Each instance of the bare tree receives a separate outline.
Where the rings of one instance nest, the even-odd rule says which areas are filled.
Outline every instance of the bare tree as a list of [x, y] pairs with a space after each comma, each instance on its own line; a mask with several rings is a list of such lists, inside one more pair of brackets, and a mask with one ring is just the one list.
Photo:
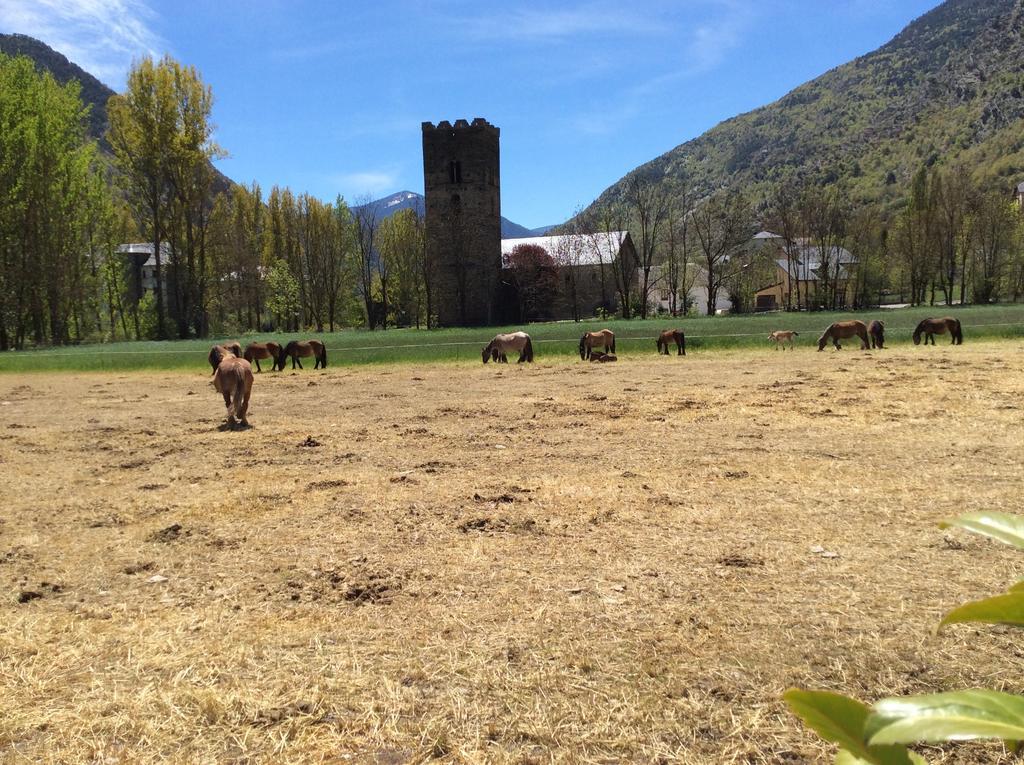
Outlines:
[[752, 210], [742, 192], [731, 190], [717, 193], [706, 200], [693, 212], [693, 228], [703, 260], [707, 284], [707, 315], [714, 315], [719, 291], [726, 279], [730, 276], [729, 263], [738, 250], [750, 239], [751, 233]]
[[[840, 280], [842, 267], [840, 256], [846, 235], [846, 202], [835, 187], [826, 190], [808, 187], [801, 198], [801, 215], [803, 226], [818, 252], [817, 281], [820, 285], [816, 298], [820, 306], [834, 310], [840, 302], [839, 289], [841, 283], [845, 285], [846, 280]], [[844, 294], [842, 302], [846, 303]]]
[[[357, 289], [363, 301], [369, 329], [374, 329], [379, 318], [373, 294], [376, 250], [375, 251], [375, 238], [377, 233], [378, 213], [376, 206], [372, 204], [368, 195], [358, 199], [353, 210], [357, 237], [356, 262], [358, 273]], [[385, 313], [384, 325], [386, 329], [386, 315]]]
[[800, 270], [800, 246], [797, 240], [802, 237], [799, 204], [801, 191], [792, 178], [787, 178], [777, 184], [769, 200], [770, 210], [779, 234], [783, 240], [783, 247], [787, 261], [786, 310], [793, 310], [795, 288], [795, 304], [798, 309], [802, 304]]
[[630, 220], [636, 222], [635, 235], [630, 234], [637, 248], [640, 277], [639, 310], [642, 318], [647, 318], [650, 294], [652, 287], [651, 277], [664, 233], [664, 229], [670, 220], [670, 200], [663, 185], [639, 173], [635, 173], [627, 179], [624, 198]]
[[[602, 288], [603, 301], [606, 311], [608, 306], [605, 282], [606, 269], [609, 274], [619, 301], [620, 313], [625, 320], [631, 318], [633, 313], [633, 292], [636, 276], [636, 261], [626, 250], [624, 246], [627, 234], [625, 209], [620, 205], [612, 203], [599, 205], [591, 221], [591, 231], [589, 235], [593, 249], [598, 255]], [[607, 263], [604, 255], [606, 251], [610, 253]]]
[[964, 166], [959, 165], [946, 172], [933, 173], [931, 193], [934, 207], [937, 262], [937, 272], [945, 297], [946, 305], [952, 305], [955, 285], [958, 273], [961, 279], [960, 302], [965, 300], [966, 269], [967, 255], [970, 248], [970, 228], [968, 221], [973, 192], [969, 176]]
[[998, 298], [1000, 286], [1010, 261], [1010, 256], [1019, 244], [1021, 225], [1020, 216], [1002, 194], [996, 192], [982, 196], [977, 205], [973, 225], [974, 259], [973, 297], [975, 302], [987, 303]]
[[692, 193], [685, 187], [683, 192], [675, 197], [670, 208], [668, 223], [666, 227], [665, 256], [664, 264], [665, 272], [665, 281], [669, 296], [669, 311], [674, 316], [685, 314], [690, 308], [690, 294], [696, 277], [693, 266]]

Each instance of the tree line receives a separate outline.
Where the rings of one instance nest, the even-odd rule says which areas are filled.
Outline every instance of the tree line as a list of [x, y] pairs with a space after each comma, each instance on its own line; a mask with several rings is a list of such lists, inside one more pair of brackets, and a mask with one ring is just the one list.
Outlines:
[[[130, 70], [125, 91], [110, 98], [108, 139], [114, 156], [103, 155], [87, 134], [87, 113], [76, 82], [61, 85], [25, 58], [0, 57], [0, 349], [96, 340], [199, 337], [253, 330], [333, 330], [343, 327], [433, 326], [437, 298], [421, 218], [411, 209], [386, 218], [366, 198], [353, 207], [340, 197], [328, 202], [275, 185], [266, 196], [257, 184], [229, 186], [212, 164], [225, 153], [213, 140], [213, 95], [196, 70], [169, 58], [140, 60]], [[524, 318], [543, 318], [557, 296], [575, 320], [583, 319], [578, 278], [583, 264], [596, 267], [602, 304], [626, 317], [646, 317], [663, 305], [674, 315], [690, 312], [696, 286], [703, 288], [707, 313], [726, 295], [736, 312], [754, 309], [754, 292], [775, 282], [780, 260], [795, 274], [807, 246], [819, 253], [813, 302], [797, 282], [782, 308], [862, 307], [884, 301], [945, 304], [1019, 299], [1024, 294], [1023, 217], [1006, 190], [981, 188], [965, 168], [931, 164], [914, 175], [903, 207], [894, 210], [851, 198], [840, 182], [827, 185], [795, 177], [780, 180], [764, 198], [752, 199], [739, 188], [704, 194], [641, 169], [630, 177], [620, 198], [603, 200], [574, 216], [560, 231], [579, 235], [561, 240], [555, 252], [520, 251], [508, 259], [506, 271]], [[635, 259], [610, 258], [584, 263], [584, 245], [610, 242], [628, 231], [635, 247]], [[142, 240], [151, 244], [154, 290], [140, 290], [140, 264], [118, 251], [118, 244]], [[755, 246], [759, 228], [780, 235], [771, 246]], [[851, 263], [839, 262], [841, 251], [854, 253]]]
[[[618, 263], [597, 264], [606, 273], [622, 317], [644, 317], [662, 306], [675, 316], [689, 312], [695, 286], [704, 287], [705, 312], [713, 314], [720, 296], [727, 297], [735, 313], [755, 310], [754, 293], [779, 281], [781, 267], [795, 278], [781, 308], [861, 308], [885, 302], [924, 304], [987, 303], [1024, 297], [1024, 214], [1007, 189], [990, 189], [978, 184], [965, 167], [932, 165], [923, 167], [914, 175], [906, 203], [896, 209], [851, 198], [841, 183], [823, 184], [795, 176], [776, 183], [763, 199], [752, 199], [741, 189], [723, 189], [701, 197], [684, 183], [669, 184], [639, 170], [627, 179], [621, 197], [603, 200], [576, 214], [563, 231], [584, 236], [629, 230], [637, 252], [631, 268]], [[752, 237], [766, 229], [779, 238], [759, 240]], [[808, 272], [809, 253], [814, 261], [813, 273]]]

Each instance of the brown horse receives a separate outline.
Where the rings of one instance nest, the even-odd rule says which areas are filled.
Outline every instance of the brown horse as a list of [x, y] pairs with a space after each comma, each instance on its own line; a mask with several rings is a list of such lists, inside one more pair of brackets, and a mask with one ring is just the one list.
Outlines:
[[261, 372], [260, 361], [269, 359], [273, 360], [272, 371], [277, 370], [277, 360], [280, 355], [281, 347], [279, 343], [271, 342], [262, 343], [254, 342], [247, 345], [244, 351], [243, 358], [251, 363], [255, 361], [257, 368], [257, 373]]
[[958, 319], [950, 317], [942, 318], [928, 318], [919, 323], [913, 333], [913, 341], [915, 345], [921, 344], [921, 334], [925, 336], [924, 340], [925, 344], [935, 344], [934, 335], [948, 332], [951, 336], [951, 344], [960, 345], [963, 338], [961, 324]]
[[686, 355], [686, 345], [684, 332], [680, 329], [673, 329], [661, 332], [657, 340], [657, 346], [659, 354], [669, 355], [669, 343], [674, 342], [677, 347], [677, 355]]
[[818, 340], [818, 350], [822, 351], [830, 339], [837, 350], [841, 350], [840, 339], [847, 339], [855, 336], [860, 338], [862, 351], [869, 349], [867, 327], [864, 322], [857, 320], [835, 322], [827, 328]]
[[244, 426], [248, 426], [247, 412], [253, 381], [253, 375], [250, 362], [232, 355], [226, 355], [219, 363], [213, 377], [213, 386], [223, 396], [227, 412], [227, 426], [234, 427], [236, 419]]
[[794, 338], [800, 334], [796, 331], [789, 331], [774, 331], [769, 335], [768, 340], [775, 343], [775, 349], [777, 350], [781, 347], [784, 352], [787, 342], [791, 350], [794, 349]]
[[493, 359], [496, 363], [507, 363], [507, 352], [516, 351], [520, 353], [518, 363], [532, 362], [534, 358], [532, 340], [527, 333], [520, 331], [514, 333], [498, 334], [482, 350], [482, 360], [485, 365], [489, 359]]
[[580, 338], [579, 349], [581, 359], [585, 360], [591, 358], [594, 348], [601, 347], [605, 353], [615, 353], [615, 335], [611, 330], [605, 329], [596, 332], [587, 332]]
[[868, 326], [868, 331], [873, 349], [884, 349], [884, 322], [877, 320], [872, 320]]
[[299, 358], [313, 356], [316, 360], [314, 368], [326, 368], [327, 359], [325, 346], [321, 341], [313, 339], [305, 341], [291, 341], [279, 351], [277, 366], [282, 372], [289, 356], [292, 362], [293, 371], [297, 364], [299, 369], [304, 369]]
[[617, 356], [613, 353], [607, 353], [599, 351], [594, 351], [589, 358], [592, 363], [605, 363], [617, 361]]
[[208, 361], [211, 365], [212, 369], [212, 373], [216, 373], [217, 368], [223, 358], [229, 355], [233, 355], [239, 358], [243, 355], [241, 345], [236, 341], [212, 346], [208, 357]]

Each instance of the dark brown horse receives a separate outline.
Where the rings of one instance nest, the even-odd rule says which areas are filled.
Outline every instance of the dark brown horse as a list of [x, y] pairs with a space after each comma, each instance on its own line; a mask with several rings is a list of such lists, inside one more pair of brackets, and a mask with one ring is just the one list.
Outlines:
[[659, 354], [669, 355], [669, 343], [674, 342], [677, 347], [677, 355], [686, 355], [686, 345], [684, 332], [680, 329], [671, 329], [661, 332], [657, 340], [657, 346]]
[[963, 338], [961, 324], [958, 319], [950, 317], [942, 318], [928, 318], [919, 323], [913, 333], [913, 341], [915, 345], [920, 344], [923, 333], [925, 344], [935, 344], [934, 335], [948, 332], [951, 336], [951, 344], [960, 345]]
[[868, 326], [868, 331], [873, 349], [884, 349], [884, 322], [877, 320], [872, 320]]
[[241, 345], [236, 341], [231, 342], [218, 345], [212, 347], [208, 356], [208, 361], [212, 368], [214, 375], [220, 363], [226, 356], [232, 355], [239, 358], [243, 355]]
[[271, 342], [262, 343], [254, 342], [247, 345], [244, 351], [243, 358], [251, 363], [255, 362], [257, 367], [257, 372], [261, 372], [260, 361], [269, 359], [273, 361], [272, 371], [277, 369], [277, 361], [280, 355], [281, 347], [279, 343]]
[[589, 358], [592, 363], [605, 363], [617, 361], [617, 356], [613, 353], [606, 353], [599, 351], [594, 351]]
[[304, 369], [299, 358], [313, 356], [316, 360], [314, 368], [326, 368], [327, 360], [325, 345], [321, 341], [313, 339], [305, 341], [291, 341], [281, 349], [278, 356], [277, 367], [283, 371], [288, 357], [291, 358], [293, 371], [298, 364], [299, 369]]
[[612, 330], [604, 329], [596, 332], [587, 332], [580, 338], [579, 349], [581, 359], [585, 360], [591, 358], [594, 348], [601, 347], [604, 353], [615, 353], [615, 336]]
[[247, 426], [247, 412], [253, 381], [253, 375], [250, 363], [244, 359], [228, 354], [219, 363], [215, 371], [213, 379], [213, 386], [223, 396], [227, 412], [227, 426], [234, 427], [236, 419], [242, 426]]
[[869, 349], [869, 341], [867, 327], [864, 322], [857, 320], [836, 322], [829, 326], [818, 340], [818, 350], [822, 351], [830, 339], [837, 350], [841, 350], [840, 339], [847, 339], [855, 336], [860, 338], [862, 351]]

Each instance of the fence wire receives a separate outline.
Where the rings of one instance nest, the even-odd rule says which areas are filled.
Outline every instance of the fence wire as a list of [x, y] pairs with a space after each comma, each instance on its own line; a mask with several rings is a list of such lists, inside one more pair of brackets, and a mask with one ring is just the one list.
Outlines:
[[[82, 357], [108, 355], [147, 355], [172, 353], [181, 354], [208, 355], [209, 349], [181, 350], [177, 351], [171, 348], [144, 350], [68, 350], [60, 352], [46, 351], [10, 351], [11, 357], [22, 356], [29, 356], [33, 358], [50, 357]], [[439, 342], [434, 343], [327, 347], [329, 353], [342, 353], [360, 351], [375, 351], [474, 346], [486, 345], [490, 338], [481, 338], [480, 340]], [[687, 340], [704, 340], [718, 338], [767, 337], [767, 331], [743, 333], [686, 334]], [[534, 344], [548, 344], [555, 343], [578, 344], [579, 337], [570, 338], [550, 338], [533, 340]], [[999, 323], [973, 324], [966, 329], [990, 327], [1024, 327], [1019, 321]], [[650, 334], [632, 336], [616, 334], [616, 341], [648, 341], [656, 338]], [[886, 334], [912, 334], [913, 328], [908, 327], [887, 327], [885, 329]], [[5, 356], [0, 353], [0, 363]]]

